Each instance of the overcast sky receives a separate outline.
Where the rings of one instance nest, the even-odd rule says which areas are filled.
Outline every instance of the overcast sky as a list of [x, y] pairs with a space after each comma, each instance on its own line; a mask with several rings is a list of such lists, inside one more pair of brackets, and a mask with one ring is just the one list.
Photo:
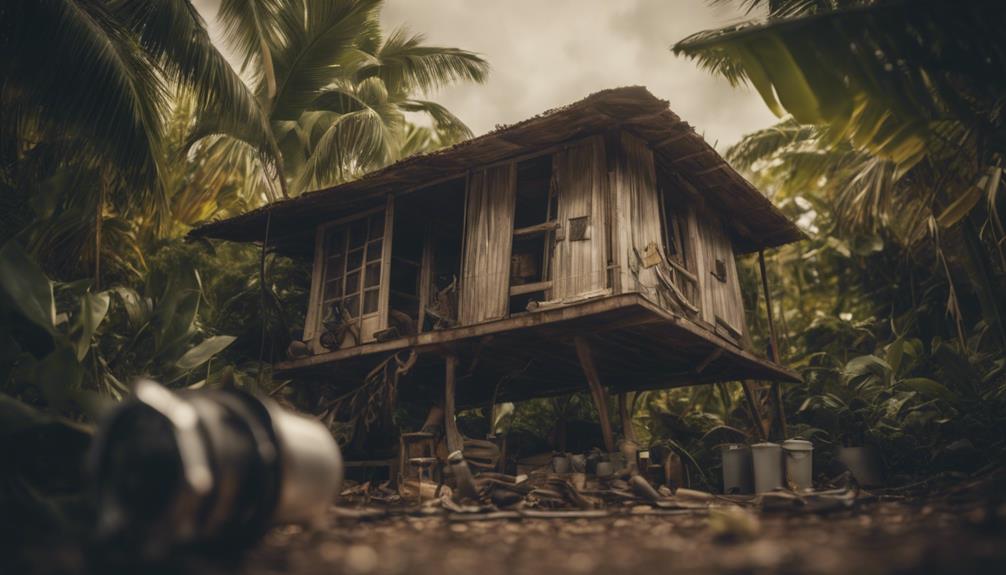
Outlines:
[[[707, 0], [387, 0], [383, 15], [386, 31], [402, 25], [426, 36], [428, 43], [466, 49], [482, 54], [493, 67], [487, 84], [456, 86], [434, 94], [432, 98], [447, 106], [480, 135], [498, 124], [512, 123], [571, 102], [601, 89], [630, 85], [645, 85], [657, 96], [669, 101], [672, 109], [721, 150], [748, 132], [774, 124], [774, 117], [752, 89], [732, 89], [728, 83], [699, 69], [693, 62], [673, 56], [668, 49], [672, 43], [692, 33], [737, 22], [744, 15], [725, 7], [709, 7]], [[195, 0], [195, 4], [211, 26], [211, 34], [217, 35], [213, 20], [219, 0]]]

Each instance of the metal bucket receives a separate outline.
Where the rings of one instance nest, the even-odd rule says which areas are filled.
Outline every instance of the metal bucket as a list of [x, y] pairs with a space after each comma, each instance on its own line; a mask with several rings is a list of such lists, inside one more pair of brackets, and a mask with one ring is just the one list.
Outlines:
[[750, 447], [743, 444], [726, 444], [721, 447], [723, 486], [723, 493], [728, 494], [734, 493], [743, 494], [752, 493], [753, 483], [752, 456]]
[[812, 481], [813, 473], [812, 459], [813, 447], [812, 443], [805, 440], [791, 439], [783, 442], [782, 446], [785, 456], [786, 485], [798, 491], [813, 489]]
[[781, 445], [774, 443], [767, 442], [751, 445], [753, 464], [755, 491], [760, 494], [784, 487], [783, 478], [783, 459]]

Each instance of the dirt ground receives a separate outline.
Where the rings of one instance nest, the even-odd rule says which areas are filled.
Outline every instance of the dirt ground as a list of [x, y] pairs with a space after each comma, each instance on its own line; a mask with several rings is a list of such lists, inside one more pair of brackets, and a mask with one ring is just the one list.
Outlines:
[[232, 571], [249, 575], [322, 573], [415, 575], [469, 573], [484, 575], [627, 573], [835, 573], [865, 575], [888, 573], [1006, 573], [1006, 506], [985, 501], [963, 501], [947, 498], [880, 500], [823, 516], [812, 514], [743, 514], [725, 529], [704, 512], [667, 516], [626, 515], [593, 519], [459, 520], [455, 517], [400, 516], [367, 521], [341, 519], [325, 530], [309, 532], [290, 527], [274, 531]]
[[607, 517], [570, 519], [513, 518], [488, 520], [462, 514], [421, 515], [416, 509], [400, 509], [370, 519], [348, 518], [345, 506], [332, 509], [326, 525], [313, 529], [288, 526], [274, 529], [253, 548], [237, 554], [175, 553], [167, 563], [139, 568], [95, 567], [78, 545], [42, 545], [22, 547], [17, 569], [7, 570], [0, 561], [0, 573], [106, 573], [115, 572], [182, 573], [197, 575], [385, 575], [520, 574], [697, 573], [797, 573], [857, 575], [900, 573], [1006, 573], [1006, 475], [1003, 471], [996, 480], [961, 483], [934, 494], [872, 494], [858, 500], [854, 507], [823, 514], [801, 511], [769, 512], [737, 507], [668, 511], [639, 506], [615, 510]]

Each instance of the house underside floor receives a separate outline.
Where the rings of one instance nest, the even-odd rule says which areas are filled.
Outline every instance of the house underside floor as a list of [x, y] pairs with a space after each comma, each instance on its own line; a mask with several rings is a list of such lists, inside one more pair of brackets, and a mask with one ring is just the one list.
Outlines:
[[785, 368], [758, 357], [689, 320], [662, 309], [636, 293], [592, 299], [568, 306], [522, 314], [496, 321], [357, 346], [276, 365], [279, 376], [310, 379], [347, 391], [361, 385], [369, 372], [393, 355], [403, 364], [415, 352], [415, 363], [400, 381], [398, 392], [402, 400], [439, 397], [443, 390], [445, 356], [457, 356], [457, 405], [461, 407], [558, 395], [588, 389], [576, 342], [589, 351], [601, 383], [613, 393], [668, 388], [733, 380], [799, 381], [798, 376]]

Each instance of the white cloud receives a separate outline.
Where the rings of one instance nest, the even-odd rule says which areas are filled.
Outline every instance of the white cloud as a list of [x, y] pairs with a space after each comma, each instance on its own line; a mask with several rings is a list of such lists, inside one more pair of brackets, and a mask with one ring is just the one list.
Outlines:
[[[479, 135], [498, 125], [516, 122], [557, 106], [565, 105], [601, 89], [629, 85], [645, 85], [657, 96], [669, 101], [672, 109], [721, 150], [747, 133], [771, 125], [776, 120], [753, 90], [732, 88], [726, 81], [699, 69], [694, 62], [672, 55], [669, 45], [695, 32], [734, 23], [744, 15], [726, 7], [709, 7], [707, 0], [387, 0], [382, 17], [387, 31], [405, 24], [413, 32], [425, 34], [428, 43], [456, 47], [481, 53], [493, 66], [489, 81], [484, 85], [455, 85], [432, 96], [450, 108]], [[194, 4], [210, 24], [211, 35], [218, 40], [220, 31], [213, 21], [219, 0], [195, 0]]]

